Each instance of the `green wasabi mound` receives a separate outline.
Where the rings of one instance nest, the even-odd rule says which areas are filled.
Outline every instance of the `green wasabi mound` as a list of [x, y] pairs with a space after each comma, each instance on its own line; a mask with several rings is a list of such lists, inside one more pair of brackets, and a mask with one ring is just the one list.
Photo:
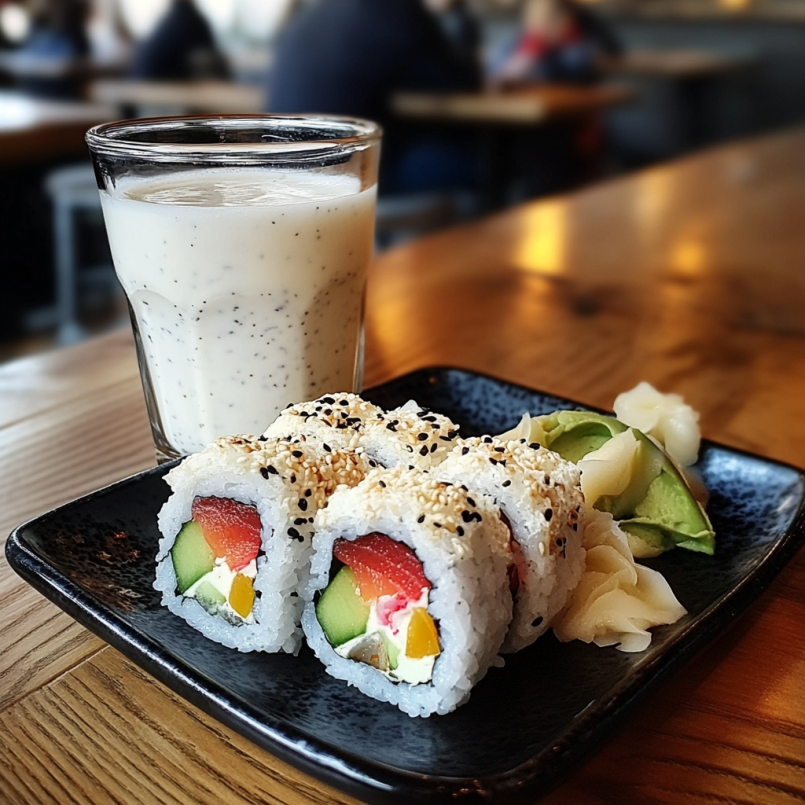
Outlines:
[[589, 454], [600, 449], [613, 438], [630, 431], [637, 442], [628, 482], [618, 495], [604, 495], [591, 502], [595, 509], [611, 513], [643, 556], [655, 555], [678, 546], [690, 550], [712, 555], [715, 547], [715, 534], [704, 509], [694, 497], [683, 477], [662, 449], [638, 429], [631, 428], [614, 418], [587, 411], [558, 411], [531, 419], [531, 439], [574, 463], [578, 463]]

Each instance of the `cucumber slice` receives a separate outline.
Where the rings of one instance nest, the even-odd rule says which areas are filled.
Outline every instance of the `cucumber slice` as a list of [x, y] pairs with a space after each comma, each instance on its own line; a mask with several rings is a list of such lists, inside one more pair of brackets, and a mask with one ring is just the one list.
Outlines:
[[215, 555], [204, 537], [201, 526], [195, 521], [191, 520], [182, 527], [171, 550], [171, 555], [176, 575], [179, 592], [183, 594], [188, 589], [197, 581], [214, 568]]
[[400, 649], [384, 634], [384, 639], [386, 651], [388, 659], [389, 667], [392, 670], [397, 670], [398, 664]]
[[357, 585], [353, 572], [345, 565], [338, 572], [324, 591], [316, 606], [317, 617], [331, 645], [336, 647], [364, 633], [369, 619], [370, 607], [357, 593]]

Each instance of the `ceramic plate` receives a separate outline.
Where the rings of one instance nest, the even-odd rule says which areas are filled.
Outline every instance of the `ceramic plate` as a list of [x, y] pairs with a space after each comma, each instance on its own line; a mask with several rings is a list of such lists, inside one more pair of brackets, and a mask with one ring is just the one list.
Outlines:
[[[208, 642], [161, 606], [152, 585], [158, 537], [156, 514], [168, 495], [164, 467], [145, 472], [52, 511], [16, 529], [6, 545], [9, 563], [45, 596], [183, 697], [277, 756], [336, 787], [373, 803], [473, 801], [534, 801], [610, 731], [636, 698], [711, 638], [754, 600], [805, 540], [805, 475], [795, 468], [705, 442], [699, 464], [712, 495], [709, 510], [718, 537], [716, 557], [676, 550], [649, 563], [663, 573], [690, 614], [672, 626], [656, 629], [650, 649], [636, 656], [580, 643], [560, 644], [550, 634], [495, 669], [476, 687], [469, 702], [448, 716], [412, 719], [391, 706], [373, 701], [327, 675], [307, 647], [299, 656], [240, 654]], [[366, 392], [366, 397], [383, 406], [395, 406], [411, 398], [456, 420], [464, 435], [503, 432], [514, 425], [525, 410], [536, 413], [577, 406], [570, 402], [463, 370], [423, 370]]]

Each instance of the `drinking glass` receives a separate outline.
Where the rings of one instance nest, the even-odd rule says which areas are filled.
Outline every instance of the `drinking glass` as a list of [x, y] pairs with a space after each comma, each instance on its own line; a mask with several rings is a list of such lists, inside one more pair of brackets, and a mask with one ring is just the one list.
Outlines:
[[261, 433], [287, 403], [311, 399], [328, 392], [361, 390], [363, 305], [366, 273], [372, 250], [381, 129], [372, 122], [335, 117], [246, 115], [142, 119], [105, 124], [87, 132], [115, 268], [128, 300], [145, 398], [159, 462], [196, 451], [223, 435]]

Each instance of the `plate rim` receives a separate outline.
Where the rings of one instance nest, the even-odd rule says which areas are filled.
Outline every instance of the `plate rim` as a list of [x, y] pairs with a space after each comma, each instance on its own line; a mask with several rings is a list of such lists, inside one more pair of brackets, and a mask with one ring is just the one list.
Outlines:
[[[247, 702], [230, 700], [221, 690], [210, 690], [210, 682], [148, 635], [132, 627], [42, 557], [25, 539], [25, 531], [67, 507], [81, 505], [152, 475], [164, 475], [179, 459], [130, 475], [30, 519], [13, 529], [6, 543], [5, 554], [11, 568], [53, 603], [179, 696], [276, 757], [335, 788], [368, 801], [386, 805], [412, 801], [451, 802], [458, 798], [481, 801], [533, 801], [559, 784], [569, 771], [608, 737], [620, 725], [634, 705], [742, 614], [768, 587], [805, 542], [805, 472], [795, 465], [704, 439], [701, 444], [794, 472], [804, 493], [787, 531], [775, 540], [754, 569], [708, 607], [669, 642], [661, 653], [608, 689], [606, 698], [587, 709], [563, 731], [558, 742], [509, 770], [476, 778], [421, 774], [357, 756], [346, 750], [334, 751], [329, 744], [296, 728], [292, 721], [262, 721]], [[436, 366], [410, 371], [361, 392], [369, 398], [378, 389], [419, 376], [431, 377], [454, 372], [552, 398], [592, 411], [602, 410], [567, 398], [474, 370], [452, 366]]]

